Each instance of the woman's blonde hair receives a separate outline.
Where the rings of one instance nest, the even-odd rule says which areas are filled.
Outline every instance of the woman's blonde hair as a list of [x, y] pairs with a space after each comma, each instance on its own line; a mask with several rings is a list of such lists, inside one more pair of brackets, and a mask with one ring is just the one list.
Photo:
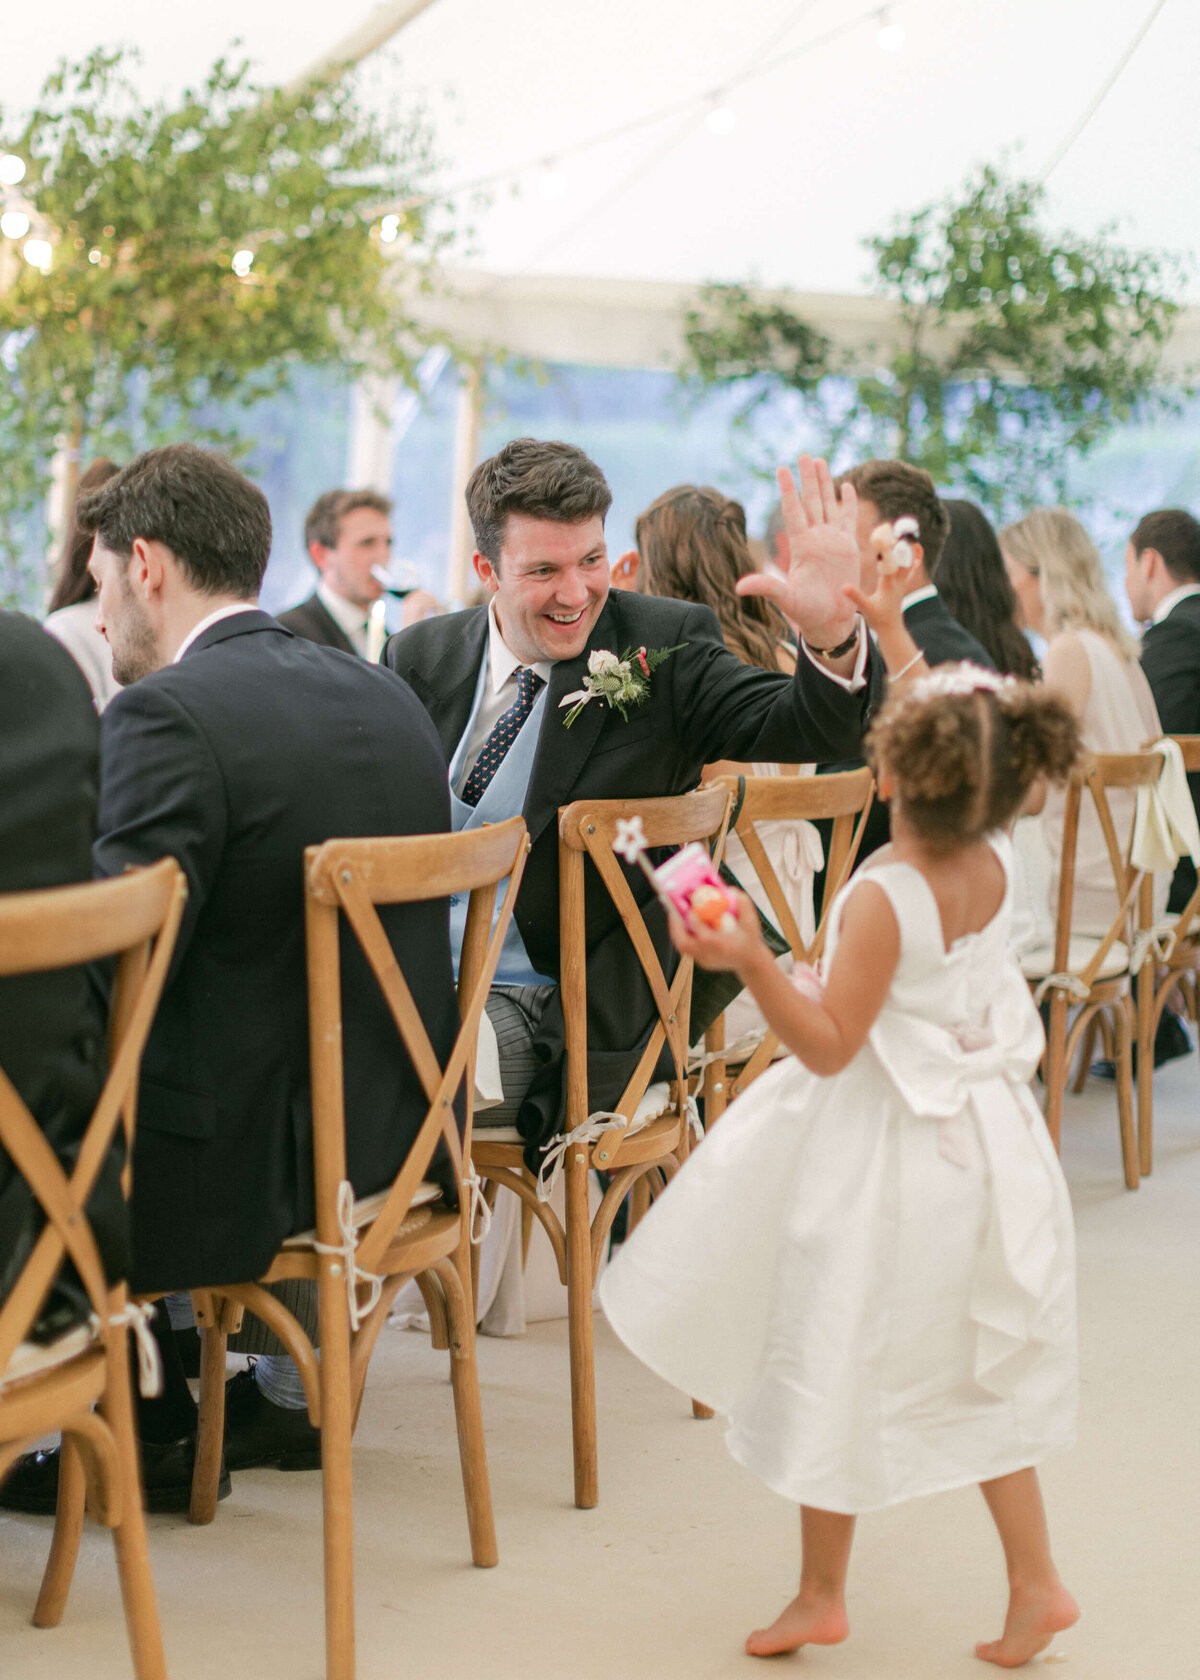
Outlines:
[[1064, 507], [1039, 508], [999, 532], [1002, 551], [1038, 578], [1045, 617], [1046, 638], [1066, 629], [1090, 629], [1106, 637], [1126, 659], [1136, 657], [1137, 645], [1123, 623], [1107, 587], [1100, 555], [1080, 521]]

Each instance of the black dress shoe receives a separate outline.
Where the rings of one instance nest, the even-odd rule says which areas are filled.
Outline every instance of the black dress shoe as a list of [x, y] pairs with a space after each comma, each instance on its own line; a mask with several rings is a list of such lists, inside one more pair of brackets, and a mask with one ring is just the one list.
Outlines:
[[[1191, 1055], [1193, 1047], [1186, 1026], [1174, 1011], [1164, 1009], [1156, 1030], [1154, 1045], [1153, 1065], [1155, 1070], [1170, 1061]], [[1116, 1080], [1116, 1063], [1104, 1058], [1092, 1064], [1090, 1070], [1092, 1076], [1108, 1081]], [[1133, 1071], [1136, 1076], [1138, 1054], [1136, 1044], [1132, 1050]]]
[[225, 1459], [230, 1468], [243, 1469], [264, 1466], [273, 1466], [286, 1471], [319, 1469], [321, 1464], [320, 1433], [309, 1421], [307, 1410], [295, 1410], [275, 1405], [259, 1390], [252, 1367], [236, 1374], [226, 1385], [226, 1413], [224, 1443]]
[[[189, 1508], [196, 1440], [194, 1435], [164, 1444], [146, 1442], [140, 1443], [145, 1509], [152, 1514], [184, 1512]], [[53, 1515], [56, 1510], [59, 1475], [60, 1449], [56, 1447], [24, 1455], [18, 1458], [0, 1488], [0, 1509], [30, 1514]], [[217, 1499], [224, 1499], [232, 1491], [227, 1465], [222, 1462]]]

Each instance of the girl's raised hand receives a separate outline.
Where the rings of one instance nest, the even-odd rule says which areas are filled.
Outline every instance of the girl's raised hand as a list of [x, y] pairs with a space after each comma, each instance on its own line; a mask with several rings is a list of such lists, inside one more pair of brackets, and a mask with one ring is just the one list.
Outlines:
[[769, 953], [761, 935], [757, 911], [753, 901], [742, 891], [730, 890], [736, 909], [736, 927], [727, 930], [713, 929], [689, 915], [686, 925], [674, 910], [668, 910], [669, 932], [674, 943], [682, 955], [692, 957], [702, 968], [721, 971], [729, 970], [743, 976]]
[[889, 546], [880, 536], [885, 527], [879, 527], [871, 536], [875, 562], [875, 585], [871, 594], [865, 594], [860, 588], [850, 585], [843, 586], [843, 593], [857, 608], [876, 635], [884, 634], [903, 624], [903, 600], [911, 582], [910, 572], [902, 567], [888, 572], [882, 563], [889, 551]]

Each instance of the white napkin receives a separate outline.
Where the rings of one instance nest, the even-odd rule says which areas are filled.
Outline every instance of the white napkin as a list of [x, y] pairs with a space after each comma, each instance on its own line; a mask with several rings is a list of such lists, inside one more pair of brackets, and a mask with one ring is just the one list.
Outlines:
[[1200, 867], [1200, 830], [1187, 781], [1181, 749], [1175, 741], [1165, 737], [1152, 743], [1153, 749], [1164, 754], [1164, 763], [1157, 784], [1137, 789], [1131, 860], [1135, 867], [1154, 872], [1172, 870], [1180, 857], [1186, 854]]

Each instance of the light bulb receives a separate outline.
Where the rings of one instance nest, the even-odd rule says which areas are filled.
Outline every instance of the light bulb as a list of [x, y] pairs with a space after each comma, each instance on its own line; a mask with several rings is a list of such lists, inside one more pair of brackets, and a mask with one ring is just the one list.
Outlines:
[[545, 200], [556, 200], [565, 196], [567, 189], [567, 178], [564, 172], [552, 166], [548, 166], [540, 172], [538, 179], [538, 189], [541, 197]]
[[710, 109], [705, 118], [705, 125], [711, 133], [722, 136], [728, 134], [735, 128], [737, 120], [736, 113], [732, 107], [727, 105], [720, 105]]
[[395, 214], [389, 214], [383, 218], [380, 227], [380, 238], [383, 243], [394, 243], [399, 233], [401, 218]]
[[27, 240], [21, 251], [27, 263], [45, 272], [50, 268], [52, 259], [52, 247], [48, 241], [36, 238]]
[[31, 225], [30, 217], [24, 212], [17, 210], [11, 210], [0, 215], [0, 233], [9, 238], [16, 239], [21, 238], [28, 233]]
[[103, 254], [99, 248], [92, 248], [88, 254], [88, 262], [93, 265], [98, 265], [102, 262]]
[[0, 155], [0, 183], [8, 185], [15, 185], [23, 181], [26, 171], [25, 161], [15, 154]]
[[233, 272], [239, 277], [246, 277], [249, 273], [254, 261], [254, 253], [247, 249], [242, 249], [235, 252], [231, 261]]
[[880, 49], [887, 52], [896, 52], [902, 49], [905, 39], [905, 32], [902, 26], [891, 21], [889, 15], [885, 12], [880, 14], [880, 24], [876, 37], [877, 44]]

